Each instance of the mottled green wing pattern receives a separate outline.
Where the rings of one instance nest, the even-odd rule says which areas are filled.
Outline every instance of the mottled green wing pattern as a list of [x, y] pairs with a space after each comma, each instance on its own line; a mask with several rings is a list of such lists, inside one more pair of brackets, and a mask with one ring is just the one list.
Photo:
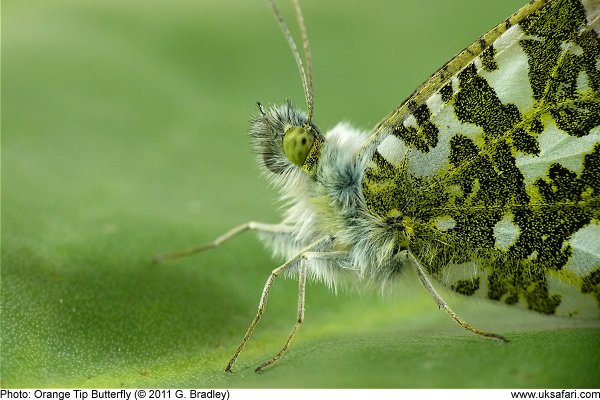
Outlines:
[[544, 0], [531, 3], [484, 36], [447, 64], [376, 128], [371, 137], [371, 160], [363, 178], [362, 188], [368, 211], [401, 234], [402, 241], [422, 262], [431, 274], [456, 291], [466, 295], [477, 295], [549, 314], [600, 317], [600, 1]]

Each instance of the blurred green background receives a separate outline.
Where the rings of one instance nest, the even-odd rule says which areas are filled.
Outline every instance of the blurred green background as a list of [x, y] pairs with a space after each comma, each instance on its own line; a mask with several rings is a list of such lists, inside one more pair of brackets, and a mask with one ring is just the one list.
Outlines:
[[[506, 346], [482, 340], [464, 332], [434, 305], [411, 274], [393, 295], [332, 293], [317, 283], [307, 287], [306, 321], [285, 359], [263, 374], [254, 374], [253, 368], [280, 349], [295, 319], [297, 283], [286, 279], [275, 284], [266, 316], [242, 354], [233, 375], [222, 372], [254, 314], [266, 276], [282, 260], [273, 260], [251, 233], [220, 248], [195, 257], [159, 266], [151, 264], [151, 255], [208, 241], [233, 226], [249, 220], [278, 222], [276, 195], [257, 172], [246, 134], [249, 116], [256, 112], [255, 102], [278, 103], [290, 98], [301, 107], [305, 106], [294, 61], [265, 1], [101, 0], [5, 0], [2, 5], [2, 164], [1, 387], [130, 387], [134, 386], [249, 387], [599, 387], [600, 330], [586, 324], [550, 318], [446, 294], [457, 311], [477, 326], [505, 334], [513, 341]], [[445, 61], [524, 3], [520, 1], [441, 0], [356, 2], [307, 0], [302, 2], [313, 51], [315, 79], [315, 120], [324, 131], [342, 119], [366, 129], [375, 125]], [[290, 3], [280, 0], [284, 15], [293, 23]]]

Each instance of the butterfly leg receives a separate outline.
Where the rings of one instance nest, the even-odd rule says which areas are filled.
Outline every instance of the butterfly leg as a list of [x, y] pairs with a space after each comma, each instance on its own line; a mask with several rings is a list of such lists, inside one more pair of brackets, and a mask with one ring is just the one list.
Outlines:
[[480, 330], [472, 326], [463, 320], [452, 310], [441, 296], [440, 296], [431, 283], [428, 278], [423, 267], [418, 259], [408, 250], [408, 256], [411, 260], [413, 265], [421, 282], [425, 288], [437, 303], [439, 307], [443, 308], [456, 322], [464, 328], [474, 333], [483, 337], [494, 339], [504, 342], [509, 342], [506, 338], [500, 335]]
[[306, 279], [306, 257], [304, 253], [300, 260], [299, 278], [298, 301], [297, 319], [282, 349], [273, 357], [256, 368], [254, 372], [258, 372], [277, 361], [287, 350], [294, 336], [303, 322], [304, 318], [305, 295]]
[[154, 261], [158, 263], [165, 261], [186, 257], [210, 249], [217, 247], [229, 240], [248, 230], [254, 230], [267, 233], [276, 234], [289, 234], [292, 230], [292, 228], [286, 225], [280, 224], [269, 224], [251, 221], [235, 227], [225, 233], [214, 240], [210, 242], [202, 244], [183, 250], [171, 253], [161, 254], [154, 257]]
[[307, 271], [307, 267], [311, 262], [320, 261], [325, 261], [332, 262], [336, 264], [343, 264], [339, 261], [346, 261], [348, 256], [348, 252], [340, 251], [333, 251], [331, 252], [306, 252], [302, 253], [300, 258], [299, 281], [298, 302], [297, 319], [282, 349], [274, 356], [257, 367], [254, 371], [259, 372], [271, 365], [281, 358], [282, 355], [287, 351], [292, 340], [302, 324], [304, 320], [305, 292]]
[[296, 257], [281, 266], [273, 270], [266, 282], [259, 302], [257, 313], [247, 330], [242, 340], [234, 354], [227, 365], [225, 369], [226, 372], [232, 372], [232, 368], [241, 352], [258, 324], [266, 308], [267, 302], [271, 288], [276, 277], [278, 276], [287, 269], [297, 263]]
[[304, 312], [304, 298], [306, 278], [306, 263], [304, 260], [305, 255], [327, 246], [333, 240], [329, 237], [318, 240], [306, 248], [287, 262], [272, 271], [266, 282], [260, 299], [257, 313], [246, 332], [238, 348], [229, 362], [225, 369], [226, 372], [230, 372], [239, 355], [255, 329], [265, 311], [270, 290], [276, 277], [288, 269], [300, 264], [299, 273], [299, 288], [298, 315], [297, 322], [289, 336], [285, 346], [273, 359], [256, 369], [257, 371], [274, 362], [286, 351], [288, 346], [303, 320]]

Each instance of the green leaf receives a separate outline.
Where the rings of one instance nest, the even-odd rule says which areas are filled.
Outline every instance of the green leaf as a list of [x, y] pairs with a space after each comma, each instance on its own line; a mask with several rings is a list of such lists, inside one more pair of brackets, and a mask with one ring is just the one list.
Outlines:
[[[3, 5], [2, 244], [1, 297], [1, 387], [24, 387], [585, 387], [598, 386], [600, 330], [593, 325], [549, 318], [488, 303], [475, 302], [443, 292], [458, 313], [478, 327], [507, 335], [512, 342], [503, 345], [470, 336], [434, 306], [410, 272], [394, 294], [381, 298], [378, 293], [334, 294], [315, 282], [307, 288], [306, 322], [283, 360], [263, 374], [254, 374], [253, 368], [280, 349], [295, 319], [297, 283], [288, 279], [275, 283], [266, 315], [230, 375], [222, 372], [253, 316], [266, 277], [283, 260], [273, 260], [251, 234], [202, 255], [160, 265], [152, 265], [151, 256], [211, 240], [234, 225], [250, 220], [277, 222], [276, 196], [259, 176], [245, 136], [249, 117], [255, 111], [255, 101], [280, 102], [290, 96], [299, 106], [304, 102], [293, 60], [265, 4], [245, 1], [199, 1], [5, 1]], [[497, 10], [473, 0], [462, 0], [460, 5], [442, 3], [434, 14], [429, 6], [394, 2], [365, 6], [341, 1], [305, 4], [305, 14], [314, 53], [317, 121], [324, 130], [344, 118], [368, 129], [453, 54], [522, 4], [517, 1], [505, 2]], [[457, 32], [455, 20], [465, 18], [465, 10], [472, 12], [472, 24]], [[290, 6], [281, 4], [291, 21]]]

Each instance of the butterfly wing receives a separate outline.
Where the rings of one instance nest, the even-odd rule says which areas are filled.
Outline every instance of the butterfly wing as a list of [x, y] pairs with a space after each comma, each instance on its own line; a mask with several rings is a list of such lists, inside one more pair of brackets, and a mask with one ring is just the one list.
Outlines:
[[529, 4], [467, 48], [437, 72], [396, 110], [375, 128], [364, 151], [371, 161], [362, 181], [363, 194], [369, 212], [402, 233], [410, 250], [425, 264], [431, 274], [456, 291], [468, 295], [475, 294], [549, 314], [600, 316], [600, 2], [593, 0], [538, 0]]

